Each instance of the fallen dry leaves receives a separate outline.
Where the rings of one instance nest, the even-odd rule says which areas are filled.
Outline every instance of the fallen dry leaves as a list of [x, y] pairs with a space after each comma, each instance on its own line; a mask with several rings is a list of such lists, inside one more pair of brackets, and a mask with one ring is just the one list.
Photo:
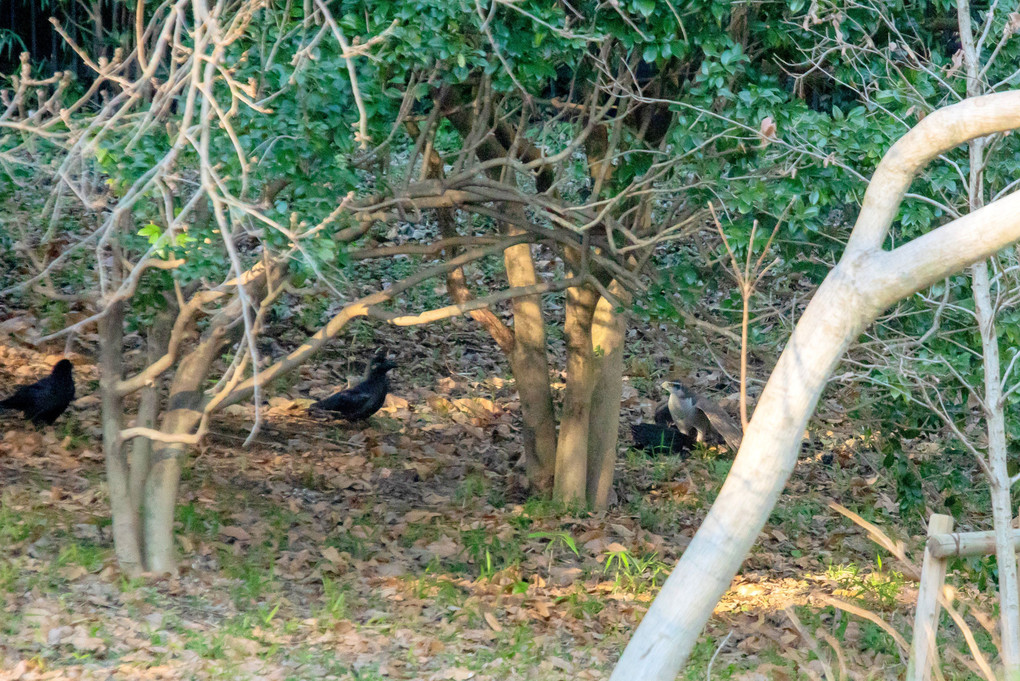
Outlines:
[[[358, 368], [304, 367], [292, 388], [263, 405], [264, 427], [252, 449], [241, 449], [255, 407], [236, 404], [219, 417], [209, 444], [182, 483], [177, 528], [181, 575], [133, 582], [122, 578], [113, 560], [95, 398], [86, 394], [57, 427], [36, 431], [12, 420], [0, 420], [0, 541], [0, 679], [184, 679], [228, 676], [239, 679], [602, 679], [697, 527], [721, 479], [712, 457], [678, 461], [621, 458], [617, 506], [606, 514], [560, 515], [526, 497], [516, 468], [518, 405], [510, 383], [500, 377], [456, 373], [405, 355], [386, 406], [366, 425], [310, 417], [304, 410], [309, 401], [342, 386], [338, 374], [356, 378]], [[838, 592], [825, 564], [874, 554], [866, 540], [856, 555], [844, 546], [861, 533], [834, 519], [820, 499], [833, 482], [816, 467], [807, 467], [790, 482], [789, 499], [817, 510], [768, 529], [708, 628], [715, 640], [732, 635], [714, 663], [716, 670], [732, 667], [735, 679], [795, 679], [797, 665], [815, 674], [807, 647], [781, 613], [786, 604], [814, 605], [814, 594]], [[860, 625], [828, 609], [817, 624], [840, 628], [852, 663], [897, 670], [895, 656], [852, 647], [861, 640]], [[0, 385], [44, 373], [55, 358], [0, 345]], [[650, 417], [655, 402], [628, 382], [624, 387], [625, 423]], [[792, 669], [759, 657], [765, 650], [797, 661]], [[79, 360], [75, 377], [95, 379], [95, 368]], [[887, 489], [873, 492], [882, 508]]]

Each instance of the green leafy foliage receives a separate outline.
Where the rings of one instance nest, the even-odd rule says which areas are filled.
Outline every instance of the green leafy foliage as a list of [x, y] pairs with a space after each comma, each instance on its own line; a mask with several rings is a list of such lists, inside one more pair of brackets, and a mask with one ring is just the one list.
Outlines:
[[[913, 123], [964, 94], [963, 80], [954, 68], [953, 6], [927, 0], [883, 6], [884, 16], [863, 5], [817, 7], [817, 3], [753, 4], [695, 0], [680, 7], [665, 0], [559, 3], [531, 0], [480, 7], [463, 0], [341, 0], [328, 6], [339, 30], [356, 44], [379, 36], [368, 54], [352, 56], [304, 15], [299, 3], [262, 4], [219, 58], [230, 80], [218, 79], [212, 93], [219, 103], [243, 95], [210, 133], [206, 163], [225, 195], [238, 200], [217, 206], [187, 204], [202, 178], [199, 157], [186, 139], [185, 117], [209, 104], [200, 92], [189, 109], [182, 100], [155, 125], [113, 128], [88, 148], [86, 172], [101, 178], [112, 197], [130, 197], [169, 154], [176, 154], [172, 206], [152, 189], [133, 202], [135, 226], [120, 239], [126, 260], [136, 262], [145, 254], [183, 263], [173, 271], [147, 270], [131, 300], [130, 326], [144, 328], [175, 286], [226, 281], [237, 265], [249, 267], [266, 252], [293, 252], [289, 275], [295, 285], [344, 282], [351, 252], [338, 236], [358, 222], [337, 207], [344, 197], [384, 196], [420, 170], [401, 162], [414, 144], [401, 123], [431, 116], [436, 96], [446, 87], [465, 102], [484, 86], [492, 90], [487, 103], [505, 120], [520, 120], [524, 137], [557, 162], [557, 197], [578, 203], [612, 197], [611, 216], [625, 216], [637, 206], [634, 186], [655, 194], [648, 222], [671, 230], [688, 219], [705, 224], [704, 208], [711, 202], [737, 262], [762, 255], [771, 267], [761, 286], [770, 303], [748, 333], [753, 346], [778, 351], [789, 332], [788, 321], [840, 256], [869, 177], [887, 150]], [[966, 422], [966, 387], [983, 379], [968, 280], [961, 275], [903, 303], [873, 332], [876, 341], [925, 337], [911, 359], [939, 388], [951, 418]], [[709, 229], [696, 237], [678, 239], [656, 251], [653, 286], [634, 303], [639, 316], [676, 322], [707, 316], [728, 327], [739, 322], [742, 310], [724, 243]], [[917, 178], [889, 235], [888, 248], [918, 237], [967, 209], [965, 191], [969, 159], [958, 149]], [[611, 166], [598, 195], [576, 138], [587, 122], [555, 105], [566, 100], [580, 107], [591, 101], [622, 120]], [[922, 430], [938, 427], [917, 398], [917, 385], [891, 365], [876, 364], [864, 373], [889, 398], [873, 406], [869, 415]], [[59, 161], [59, 147], [43, 137], [33, 142], [33, 164], [0, 165], [0, 197], [18, 214], [40, 214], [45, 198], [24, 192], [42, 165]], [[919, 482], [924, 476], [891, 438], [882, 456], [898, 480], [902, 510], [918, 510], [927, 504]], [[1009, 190], [1020, 171], [1018, 137], [996, 139], [995, 160], [984, 170], [988, 198]], [[72, 259], [53, 275], [53, 286], [67, 291], [92, 289], [95, 277], [85, 257]], [[11, 226], [0, 224], [0, 272], [27, 273], [30, 259], [9, 246], [26, 239]], [[1007, 40], [986, 75], [989, 83], [1014, 86], [1019, 41]], [[108, 216], [61, 215], [53, 227], [72, 244]], [[435, 148], [448, 158], [464, 150], [462, 135], [445, 120], [438, 125]], [[329, 300], [304, 295], [300, 321], [312, 327], [328, 313]], [[1004, 348], [1020, 342], [1020, 314], [1006, 312], [998, 322]], [[255, 243], [229, 254], [220, 232], [226, 220]], [[636, 121], [650, 110], [668, 120], [657, 140]], [[438, 294], [416, 291], [402, 301], [413, 307], [436, 306]], [[22, 138], [0, 134], [0, 154], [20, 147]], [[54, 303], [45, 311], [52, 324], [66, 316], [67, 307]], [[1009, 15], [999, 12], [989, 34], [1004, 35]], [[422, 262], [408, 259], [385, 274], [407, 274]], [[1009, 436], [1020, 439], [1020, 419], [1008, 418]], [[13, 49], [13, 38], [0, 33], [0, 51]], [[70, 106], [81, 91], [71, 87], [61, 103]], [[319, 229], [296, 245], [295, 236], [313, 225]], [[632, 74], [636, 89], [613, 88]], [[943, 299], [953, 306], [940, 312], [930, 301]], [[1003, 265], [1016, 261], [1011, 251], [1001, 256]], [[76, 114], [86, 120], [96, 112], [86, 108]], [[775, 312], [792, 300], [790, 315]], [[349, 69], [357, 75], [357, 100]], [[925, 335], [937, 322], [941, 332]]]

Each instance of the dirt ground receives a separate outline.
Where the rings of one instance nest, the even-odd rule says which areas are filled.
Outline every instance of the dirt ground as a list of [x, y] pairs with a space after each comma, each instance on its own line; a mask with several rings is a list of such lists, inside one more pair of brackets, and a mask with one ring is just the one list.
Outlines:
[[[399, 363], [391, 397], [366, 428], [309, 416], [303, 407], [358, 373], [371, 348], [353, 346], [304, 370], [264, 404], [265, 425], [251, 448], [242, 448], [255, 408], [234, 406], [216, 420], [210, 442], [187, 463], [177, 514], [179, 576], [130, 580], [118, 571], [113, 555], [99, 431], [96, 368], [86, 354], [75, 355], [79, 400], [54, 426], [37, 431], [8, 414], [0, 415], [0, 679], [537, 679], [607, 679], [618, 655], [704, 516], [731, 464], [729, 452], [700, 450], [690, 458], [653, 457], [627, 450], [630, 423], [650, 419], [656, 399], [654, 369], [629, 357], [616, 488], [618, 503], [607, 513], [572, 512], [528, 495], [516, 459], [519, 454], [517, 397], [500, 359], [469, 320], [454, 320], [441, 333], [458, 337], [459, 356], [441, 358], [420, 350], [423, 340], [392, 342]], [[719, 607], [682, 677], [690, 679], [892, 679], [903, 673], [905, 652], [883, 626], [908, 638], [916, 585], [856, 526], [827, 505], [833, 500], [857, 510], [908, 546], [916, 560], [922, 540], [917, 519], [900, 519], [894, 489], [868, 444], [843, 423], [814, 433], [771, 521]], [[57, 356], [35, 353], [10, 339], [0, 343], [0, 390], [46, 373]], [[958, 633], [948, 633], [946, 678], [972, 678], [967, 649]], [[872, 616], [872, 620], [834, 606], [838, 600]], [[980, 595], [967, 620], [980, 624]]]

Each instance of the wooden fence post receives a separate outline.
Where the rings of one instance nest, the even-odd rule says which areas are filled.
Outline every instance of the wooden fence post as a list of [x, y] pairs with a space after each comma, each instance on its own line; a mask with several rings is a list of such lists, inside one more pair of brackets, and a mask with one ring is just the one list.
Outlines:
[[[940, 613], [939, 600], [946, 572], [946, 560], [935, 556], [926, 545], [924, 556], [913, 630], [913, 636], [906, 677], [906, 681], [928, 681], [931, 676], [932, 665], [937, 664], [937, 650], [936, 637]], [[951, 533], [954, 523], [953, 517], [934, 513], [929, 520], [928, 536]]]

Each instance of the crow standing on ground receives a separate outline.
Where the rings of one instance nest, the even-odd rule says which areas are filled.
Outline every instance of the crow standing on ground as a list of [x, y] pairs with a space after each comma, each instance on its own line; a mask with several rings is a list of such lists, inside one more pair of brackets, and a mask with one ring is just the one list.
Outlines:
[[66, 409], [75, 396], [75, 388], [72, 373], [72, 363], [64, 358], [55, 365], [50, 375], [32, 384], [19, 387], [11, 397], [0, 401], [0, 408], [23, 411], [24, 418], [32, 420], [35, 425], [52, 424]]
[[380, 409], [384, 402], [389, 388], [387, 372], [396, 367], [395, 363], [387, 359], [385, 350], [380, 350], [371, 363], [366, 379], [352, 388], [338, 392], [327, 398], [311, 404], [311, 409], [334, 411], [351, 421], [366, 419]]
[[685, 433], [680, 432], [672, 423], [665, 425], [643, 423], [631, 424], [631, 432], [635, 449], [644, 450], [654, 454], [665, 453], [679, 455], [685, 459], [695, 444], [695, 438]]

